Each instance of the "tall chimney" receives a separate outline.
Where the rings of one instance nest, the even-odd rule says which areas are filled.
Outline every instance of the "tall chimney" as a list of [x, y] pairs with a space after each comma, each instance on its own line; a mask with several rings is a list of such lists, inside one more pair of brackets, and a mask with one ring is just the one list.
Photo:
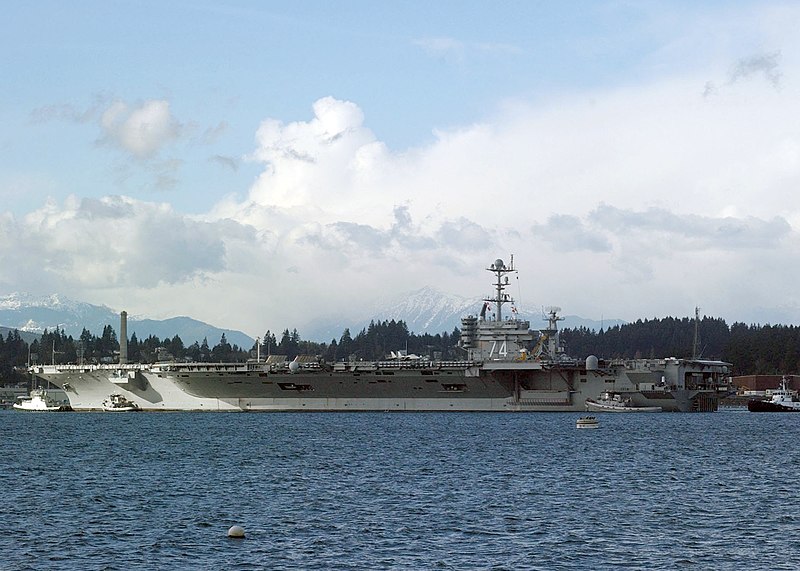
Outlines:
[[127, 341], [128, 343], [127, 334], [127, 311], [122, 311], [120, 315], [120, 335], [119, 342], [120, 346], [119, 357], [119, 364], [127, 364]]

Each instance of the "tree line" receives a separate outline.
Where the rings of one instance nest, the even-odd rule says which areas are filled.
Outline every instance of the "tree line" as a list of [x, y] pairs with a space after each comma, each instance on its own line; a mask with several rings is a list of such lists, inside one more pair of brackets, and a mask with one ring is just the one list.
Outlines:
[[597, 331], [584, 328], [566, 329], [561, 332], [561, 338], [570, 356], [584, 358], [591, 354], [604, 358], [651, 358], [666, 357], [689, 358], [697, 354], [700, 358], [721, 360], [733, 363], [733, 375], [768, 374], [796, 374], [800, 369], [800, 327], [792, 325], [765, 325], [736, 322], [729, 327], [722, 318], [704, 317], [697, 322], [698, 343], [695, 350], [695, 319], [686, 317], [682, 318], [667, 317], [642, 320]]
[[[724, 360], [733, 363], [733, 374], [797, 374], [800, 370], [800, 327], [792, 325], [761, 325], [738, 323], [729, 326], [720, 318], [704, 317], [697, 323], [698, 344], [695, 350], [695, 320], [687, 317], [681, 318], [668, 317], [643, 320], [599, 330], [591, 330], [584, 327], [561, 330], [561, 339], [569, 356], [582, 359], [591, 354], [608, 359], [677, 357], [688, 358], [698, 351], [700, 358]], [[211, 347], [207, 339], [186, 346], [178, 335], [162, 339], [152, 335], [140, 340], [134, 332], [128, 342], [128, 361], [143, 363], [162, 361], [243, 362], [258, 355], [263, 359], [270, 355], [281, 355], [291, 359], [298, 355], [314, 355], [327, 361], [384, 359], [391, 353], [401, 351], [433, 359], [455, 360], [465, 358], [465, 352], [458, 347], [460, 329], [433, 335], [411, 333], [403, 320], [373, 321], [354, 336], [346, 328], [339, 338], [326, 343], [303, 340], [296, 329], [284, 329], [279, 336], [269, 331], [249, 348], [231, 345], [223, 334], [218, 342]], [[26, 380], [25, 368], [27, 364], [116, 363], [119, 357], [119, 342], [113, 326], [107, 325], [99, 337], [84, 329], [77, 340], [60, 328], [44, 332], [40, 338], [28, 345], [15, 330], [0, 338], [0, 381], [17, 382]]]
[[[346, 328], [339, 338], [326, 343], [303, 340], [296, 329], [284, 329], [279, 337], [268, 330], [262, 338], [248, 348], [229, 343], [223, 333], [217, 345], [211, 346], [207, 339], [186, 346], [178, 335], [161, 339], [152, 335], [140, 340], [133, 332], [127, 344], [128, 363], [152, 363], [161, 361], [196, 362], [244, 362], [257, 356], [264, 359], [271, 355], [281, 355], [291, 360], [298, 355], [313, 355], [330, 362], [353, 359], [368, 360], [383, 359], [392, 352], [404, 351], [436, 359], [456, 359], [464, 356], [456, 346], [461, 332], [456, 328], [451, 334], [411, 334], [404, 321], [385, 321], [373, 321], [354, 336]], [[84, 329], [77, 339], [58, 327], [51, 331], [45, 330], [41, 337], [29, 344], [20, 338], [18, 331], [9, 332], [6, 338], [0, 335], [0, 382], [20, 382], [26, 379], [25, 369], [28, 364], [97, 364], [118, 362], [120, 346], [116, 332], [111, 325], [106, 325], [99, 336]]]

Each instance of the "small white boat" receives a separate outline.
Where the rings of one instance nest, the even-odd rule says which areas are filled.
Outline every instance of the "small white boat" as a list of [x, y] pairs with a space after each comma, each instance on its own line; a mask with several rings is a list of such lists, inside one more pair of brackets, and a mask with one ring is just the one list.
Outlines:
[[585, 404], [586, 410], [592, 412], [662, 412], [662, 408], [658, 406], [639, 406], [632, 403], [631, 397], [625, 397], [619, 394], [606, 391], [597, 399], [587, 398]]
[[46, 389], [34, 388], [28, 397], [20, 397], [19, 403], [13, 403], [13, 408], [17, 410], [36, 412], [55, 412], [71, 410], [69, 406], [58, 402], [48, 395]]
[[599, 423], [596, 417], [592, 416], [580, 417], [576, 422], [576, 428], [582, 429], [583, 428], [599, 428]]
[[103, 401], [103, 410], [107, 412], [131, 412], [140, 410], [139, 406], [135, 403], [130, 401], [120, 394], [113, 394]]

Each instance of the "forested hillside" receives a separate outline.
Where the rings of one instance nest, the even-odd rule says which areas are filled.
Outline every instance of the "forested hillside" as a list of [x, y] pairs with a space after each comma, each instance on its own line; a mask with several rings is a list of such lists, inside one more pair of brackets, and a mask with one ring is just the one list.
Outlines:
[[[720, 318], [703, 317], [698, 323], [699, 343], [699, 354], [701, 358], [724, 360], [733, 363], [735, 375], [752, 374], [782, 374], [797, 373], [800, 367], [800, 327], [789, 325], [750, 325], [735, 323], [730, 327]], [[597, 332], [584, 329], [567, 329], [562, 332], [562, 339], [569, 355], [578, 358], [584, 358], [591, 354], [605, 358], [670, 357], [688, 358], [692, 356], [695, 325], [694, 319], [668, 317], [661, 319], [643, 320]]]

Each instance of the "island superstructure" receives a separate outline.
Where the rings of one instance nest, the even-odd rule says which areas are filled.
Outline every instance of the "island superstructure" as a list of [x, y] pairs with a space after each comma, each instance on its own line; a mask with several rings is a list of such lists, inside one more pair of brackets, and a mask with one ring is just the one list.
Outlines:
[[[560, 308], [547, 308], [547, 328], [532, 332], [529, 321], [518, 319], [511, 296], [506, 292], [509, 283], [508, 274], [515, 272], [513, 257], [508, 265], [498, 258], [486, 270], [493, 274], [493, 294], [485, 299], [479, 314], [463, 317], [459, 344], [465, 357], [458, 360], [437, 360], [403, 355], [376, 361], [346, 360], [330, 363], [316, 357], [298, 356], [292, 360], [271, 356], [242, 363], [190, 363], [176, 362], [149, 364], [127, 363], [122, 345], [120, 364], [32, 366], [31, 373], [64, 389], [74, 410], [101, 410], [103, 401], [115, 393], [145, 410], [276, 411], [584, 411], [587, 398], [596, 399], [607, 390], [624, 396], [637, 406], [659, 406], [665, 411], [713, 411], [729, 386], [730, 364], [721, 361], [677, 358], [602, 361], [592, 355], [581, 361], [569, 358], [561, 347], [558, 326]], [[124, 311], [121, 317], [121, 332], [126, 331]]]

